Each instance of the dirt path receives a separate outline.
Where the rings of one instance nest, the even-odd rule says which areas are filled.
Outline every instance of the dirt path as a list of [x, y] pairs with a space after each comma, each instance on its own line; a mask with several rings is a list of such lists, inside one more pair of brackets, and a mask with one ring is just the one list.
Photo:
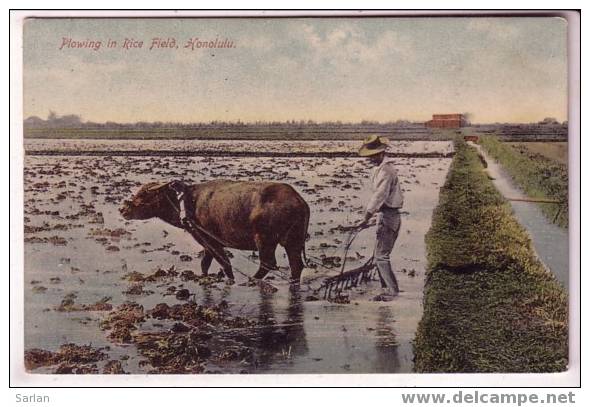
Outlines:
[[[559, 281], [568, 289], [569, 275], [569, 239], [567, 230], [549, 222], [535, 203], [516, 201], [511, 202], [515, 215], [520, 223], [529, 233], [538, 256], [543, 262], [554, 274]], [[524, 198], [528, 197], [513, 183], [511, 178], [493, 158], [487, 154], [480, 146], [470, 142], [469, 144], [474, 147], [483, 155], [487, 162], [489, 175], [493, 178], [493, 182], [497, 189], [507, 198]]]

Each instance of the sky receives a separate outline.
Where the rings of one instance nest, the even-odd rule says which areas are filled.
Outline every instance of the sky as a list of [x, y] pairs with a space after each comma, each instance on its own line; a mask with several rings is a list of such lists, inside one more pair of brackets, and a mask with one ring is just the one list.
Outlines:
[[[567, 120], [567, 21], [556, 17], [472, 18], [406, 18], [188, 19], [29, 19], [24, 23], [23, 56], [24, 115], [46, 118], [50, 110], [60, 115], [79, 114], [84, 121], [106, 122], [167, 121], [193, 122], [217, 120], [266, 121], [305, 120], [354, 122], [363, 120], [390, 121], [400, 120], [427, 121], [433, 113], [470, 113], [473, 123], [534, 122], [550, 116], [560, 121]], [[232, 41], [232, 48], [184, 48], [192, 37], [203, 41]], [[149, 49], [154, 38], [174, 39], [178, 47]], [[102, 41], [99, 49], [70, 46], [85, 41]], [[123, 49], [124, 39], [144, 43], [142, 48]], [[114, 48], [106, 46], [109, 40], [118, 42]]]

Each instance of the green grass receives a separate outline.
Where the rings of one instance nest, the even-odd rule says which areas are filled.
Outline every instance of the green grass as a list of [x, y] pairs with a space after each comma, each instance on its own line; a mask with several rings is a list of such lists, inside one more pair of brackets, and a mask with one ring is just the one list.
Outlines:
[[487, 177], [475, 150], [459, 139], [456, 143], [456, 154], [440, 196], [440, 202], [433, 215], [433, 223], [426, 237], [428, 256], [428, 267], [424, 298], [424, 313], [418, 327], [414, 344], [416, 372], [549, 372], [562, 371], [567, 368], [568, 352], [567, 294], [563, 288], [536, 258], [528, 235], [513, 217], [509, 204], [503, 199]]
[[538, 204], [545, 215], [549, 220], [564, 228], [568, 228], [568, 170], [567, 165], [548, 158], [540, 154], [536, 154], [527, 149], [517, 149], [510, 145], [502, 142], [493, 136], [483, 136], [480, 140], [482, 146], [490, 155], [496, 159], [526, 194], [532, 198], [555, 199], [563, 202], [562, 206], [554, 204], [542, 203]]
[[535, 157], [539, 155], [547, 159], [557, 162], [566, 166], [568, 165], [568, 142], [508, 142], [507, 144], [523, 154], [526, 154]]

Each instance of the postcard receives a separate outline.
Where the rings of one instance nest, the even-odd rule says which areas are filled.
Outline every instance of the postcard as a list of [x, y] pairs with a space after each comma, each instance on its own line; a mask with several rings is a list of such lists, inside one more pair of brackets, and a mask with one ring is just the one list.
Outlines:
[[577, 216], [569, 204], [572, 159], [568, 146], [578, 135], [570, 126], [568, 30], [572, 28], [567, 16], [546, 13], [525, 15], [372, 15], [226, 16], [151, 14], [49, 16], [30, 14], [22, 22], [23, 265], [10, 273], [22, 279], [22, 314], [22, 350], [11, 358], [29, 378], [88, 376], [180, 375], [200, 378], [276, 375], [294, 380], [298, 374], [386, 374], [394, 387], [396, 375], [416, 377], [430, 373], [566, 373], [571, 370], [570, 294], [580, 279], [570, 263], [570, 229]]

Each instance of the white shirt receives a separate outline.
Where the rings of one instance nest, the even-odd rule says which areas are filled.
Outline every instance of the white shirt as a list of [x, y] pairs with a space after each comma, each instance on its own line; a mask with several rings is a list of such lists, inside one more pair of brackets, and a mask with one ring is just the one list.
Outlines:
[[384, 205], [391, 208], [401, 208], [403, 205], [403, 193], [401, 189], [397, 171], [392, 160], [386, 159], [373, 171], [372, 178], [372, 184], [373, 194], [367, 206], [367, 213], [374, 214], [380, 210]]

